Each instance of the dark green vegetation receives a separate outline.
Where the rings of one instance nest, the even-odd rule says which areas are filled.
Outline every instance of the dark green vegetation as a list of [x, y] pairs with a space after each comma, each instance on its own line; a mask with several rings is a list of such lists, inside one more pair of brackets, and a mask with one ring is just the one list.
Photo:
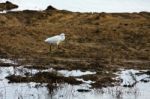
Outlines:
[[[76, 69], [97, 71], [96, 80], [94, 75], [91, 79], [95, 79], [98, 83], [99, 82], [103, 83], [108, 81], [108, 85], [112, 81], [111, 77], [113, 72], [120, 68], [137, 68], [150, 69], [150, 13], [146, 12], [136, 13], [87, 13], [71, 12], [62, 10], [57, 10], [50, 6], [47, 10], [43, 11], [31, 11], [9, 12], [5, 14], [0, 14], [0, 57], [11, 58], [17, 60], [21, 64], [29, 64], [37, 68], [47, 68], [52, 67], [56, 69]], [[62, 32], [66, 33], [66, 40], [61, 44], [61, 48], [59, 49], [54, 45], [52, 53], [49, 53], [49, 46], [44, 41], [47, 37], [55, 35]]]

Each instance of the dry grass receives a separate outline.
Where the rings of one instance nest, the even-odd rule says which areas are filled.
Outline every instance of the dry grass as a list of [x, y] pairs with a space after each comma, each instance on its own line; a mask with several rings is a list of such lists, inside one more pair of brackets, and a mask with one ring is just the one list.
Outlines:
[[[119, 64], [123, 64], [121, 60], [145, 60], [150, 61], [150, 13], [145, 12], [137, 13], [120, 13], [122, 14], [116, 13], [75, 13], [66, 11], [52, 10], [53, 11], [49, 10], [45, 11], [40, 12], [34, 11], [10, 12], [6, 14], [0, 14], [0, 53], [1, 57], [6, 57], [25, 58], [29, 60], [40, 60], [38, 63], [40, 65], [48, 65], [52, 64], [61, 66], [65, 65], [67, 69], [69, 66], [79, 68], [90, 68], [92, 62], [96, 60], [101, 64], [117, 66], [115, 65]], [[61, 33], [59, 32], [66, 32], [66, 40], [61, 45], [61, 49], [57, 49], [54, 45], [53, 49], [53, 53], [49, 54], [49, 47], [45, 42], [44, 44], [44, 39], [50, 36]], [[74, 61], [75, 59], [82, 60], [78, 62]], [[68, 61], [69, 58], [73, 61]], [[35, 62], [31, 61], [29, 62]]]

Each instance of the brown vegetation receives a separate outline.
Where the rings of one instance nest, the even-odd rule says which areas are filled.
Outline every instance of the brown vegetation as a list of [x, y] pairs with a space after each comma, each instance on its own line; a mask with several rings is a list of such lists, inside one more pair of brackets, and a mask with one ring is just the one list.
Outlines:
[[[42, 67], [46, 67], [47, 68], [52, 67], [56, 69], [72, 69], [93, 70], [103, 74], [103, 71], [109, 71], [110, 74], [118, 68], [149, 68], [150, 62], [150, 13], [146, 12], [136, 13], [84, 13], [64, 11], [58, 10], [50, 6], [48, 10], [42, 11], [31, 11], [27, 10], [18, 12], [9, 12], [5, 14], [0, 14], [0, 57], [6, 57], [18, 59], [23, 59], [18, 63], [23, 64], [29, 64], [33, 66]], [[47, 37], [55, 35], [60, 33], [63, 32], [66, 34], [66, 40], [61, 44], [61, 48], [57, 49], [54, 45], [52, 52], [53, 53], [49, 53], [49, 46], [44, 41]], [[103, 78], [99, 75], [97, 83], [105, 81], [113, 81], [108, 75]]]
[[25, 82], [32, 82], [35, 81], [33, 82], [46, 83], [51, 83], [51, 84], [59, 82], [57, 83], [62, 83], [77, 84], [81, 84], [82, 82], [81, 81], [77, 81], [75, 78], [71, 77], [66, 77], [60, 76], [53, 72], [40, 72], [36, 74], [31, 77], [30, 76], [24, 77], [15, 75], [11, 75], [6, 78], [10, 80], [10, 82], [18, 82], [16, 83]]

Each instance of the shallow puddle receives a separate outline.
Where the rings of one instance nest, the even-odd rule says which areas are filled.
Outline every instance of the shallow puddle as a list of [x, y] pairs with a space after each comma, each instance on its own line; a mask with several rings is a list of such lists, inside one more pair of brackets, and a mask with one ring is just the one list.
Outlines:
[[[81, 78], [76, 78], [78, 77], [84, 75], [93, 75], [97, 73], [95, 72], [87, 71], [83, 72], [79, 70], [74, 70], [70, 71], [66, 70], [59, 70], [57, 71], [53, 69], [52, 68], [43, 70], [31, 69], [23, 68], [23, 66], [17, 67], [16, 68], [9, 66], [11, 67], [0, 67], [0, 99], [149, 99], [150, 85], [150, 75], [145, 74], [146, 70], [139, 70], [141, 71], [131, 69], [129, 70], [121, 70], [114, 74], [118, 75], [117, 76], [116, 79], [122, 79], [119, 86], [102, 88], [100, 89], [92, 89], [90, 84], [94, 82], [95, 81], [85, 81]], [[72, 76], [74, 77], [78, 80], [83, 82], [82, 84], [78, 85], [72, 85], [65, 83], [59, 84], [58, 83], [56, 88], [55, 88], [50, 92], [46, 86], [47, 86], [47, 84], [33, 83], [35, 82], [25, 83], [8, 83], [9, 81], [5, 78], [6, 76], [15, 74], [16, 75], [26, 76], [25, 73], [30, 73], [35, 74], [39, 72], [53, 72], [53, 71], [57, 72], [62, 75], [66, 77]], [[14, 63], [10, 60], [3, 60], [3, 62], [8, 63]], [[131, 85], [135, 84], [134, 85], [134, 86]]]
[[[136, 83], [141, 83], [142, 79], [143, 80], [147, 81], [145, 80], [149, 81], [150, 79], [150, 75], [148, 75], [141, 72], [146, 72], [146, 70], [140, 70], [142, 71], [136, 70], [131, 69], [129, 70], [121, 70], [120, 74], [117, 74], [120, 76], [117, 78], [122, 79], [122, 81], [121, 85], [126, 86], [130, 86], [138, 84]], [[139, 74], [141, 75], [138, 75]]]
[[[47, 99], [45, 98], [49, 96], [47, 96], [49, 92], [48, 91], [46, 87], [44, 86], [46, 85], [42, 85], [45, 87], [40, 87], [41, 85], [38, 87], [36, 86], [40, 84], [32, 82], [28, 83], [7, 83], [9, 82], [5, 77], [9, 75], [12, 75], [14, 72], [13, 67], [0, 67], [0, 99]], [[19, 75], [19, 72], [18, 73]]]

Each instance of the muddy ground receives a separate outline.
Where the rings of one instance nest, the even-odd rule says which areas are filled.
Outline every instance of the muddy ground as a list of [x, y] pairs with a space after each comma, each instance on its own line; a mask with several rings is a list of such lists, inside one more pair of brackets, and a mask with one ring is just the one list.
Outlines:
[[[32, 66], [30, 68], [45, 68], [66, 69], [68, 70], [79, 69], [83, 71], [89, 70], [98, 72], [95, 76], [87, 76], [83, 78], [88, 79], [95, 79], [98, 84], [107, 82], [109, 86], [111, 81], [113, 82], [112, 78], [114, 72], [121, 68], [146, 69], [150, 69], [150, 12], [130, 13], [87, 13], [71, 12], [63, 10], [58, 10], [50, 5], [46, 10], [42, 11], [28, 11], [30, 10], [12, 12], [2, 13], [0, 15], [0, 58], [9, 58], [13, 60], [21, 65]], [[52, 53], [49, 52], [49, 45], [43, 41], [48, 37], [62, 33], [63, 31], [66, 35], [66, 40], [60, 44], [60, 48], [59, 49], [55, 46], [52, 47]], [[0, 63], [4, 65], [4, 63]]]

